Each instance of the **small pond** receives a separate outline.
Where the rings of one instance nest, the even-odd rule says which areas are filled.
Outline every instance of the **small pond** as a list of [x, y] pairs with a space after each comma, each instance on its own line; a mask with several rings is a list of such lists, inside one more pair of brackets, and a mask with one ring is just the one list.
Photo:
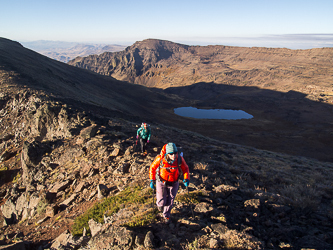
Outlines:
[[249, 119], [253, 118], [253, 116], [241, 110], [219, 109], [199, 109], [192, 107], [180, 107], [182, 108], [178, 108], [174, 109], [174, 113], [180, 116], [201, 119], [223, 119], [230, 120], [245, 119]]

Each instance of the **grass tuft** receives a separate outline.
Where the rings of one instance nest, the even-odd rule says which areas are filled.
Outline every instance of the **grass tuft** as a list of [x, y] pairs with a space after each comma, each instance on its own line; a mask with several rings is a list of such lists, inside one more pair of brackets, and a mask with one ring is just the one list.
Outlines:
[[200, 191], [195, 191], [197, 192], [192, 192], [180, 194], [177, 195], [175, 199], [179, 202], [182, 203], [192, 203], [196, 204], [200, 202], [199, 197], [199, 196], [203, 196], [203, 193]]
[[[108, 217], [116, 213], [121, 209], [125, 207], [134, 206], [138, 206], [149, 203], [152, 198], [152, 191], [149, 189], [143, 189], [140, 185], [135, 187], [129, 187], [124, 190], [115, 196], [109, 197], [105, 199], [101, 202], [96, 204], [82, 215], [76, 218], [73, 226], [71, 231], [73, 235], [82, 235], [85, 227], [89, 235], [91, 233], [89, 227], [88, 223], [90, 218], [99, 223], [104, 223], [104, 215]], [[125, 225], [133, 227], [136, 226], [141, 226], [155, 219], [153, 211], [144, 214], [133, 216], [137, 220], [132, 220]]]

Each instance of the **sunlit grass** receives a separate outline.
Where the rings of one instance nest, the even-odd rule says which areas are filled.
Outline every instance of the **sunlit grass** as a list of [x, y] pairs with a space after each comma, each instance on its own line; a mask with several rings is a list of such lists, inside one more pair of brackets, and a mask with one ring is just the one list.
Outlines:
[[[88, 234], [90, 234], [90, 231], [88, 223], [90, 219], [102, 224], [104, 221], [104, 215], [108, 217], [116, 213], [121, 209], [125, 207], [135, 206], [138, 207], [141, 205], [150, 203], [152, 199], [152, 190], [138, 186], [134, 187], [129, 187], [124, 190], [117, 195], [105, 199], [101, 202], [96, 204], [82, 215], [76, 218], [73, 225], [72, 230], [72, 235], [82, 235], [84, 228], [86, 229]], [[133, 219], [125, 224], [125, 226], [138, 226], [145, 225], [150, 222], [154, 220], [156, 211], [152, 208], [144, 213], [133, 216]]]

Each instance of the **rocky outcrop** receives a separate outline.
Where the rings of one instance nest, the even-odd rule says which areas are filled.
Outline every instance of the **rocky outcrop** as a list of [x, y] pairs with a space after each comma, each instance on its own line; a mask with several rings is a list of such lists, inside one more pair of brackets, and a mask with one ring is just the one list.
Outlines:
[[[276, 159], [280, 159], [286, 164], [293, 164], [296, 159], [300, 166], [318, 167], [320, 163], [298, 158], [290, 161], [290, 156], [281, 155], [211, 140], [208, 146], [206, 138], [191, 133], [152, 126], [154, 136], [147, 157], [133, 151], [136, 127], [133, 123], [121, 121], [122, 126], [116, 128], [118, 135], [111, 133], [113, 126], [103, 127], [99, 125], [88, 126], [75, 135], [58, 144], [35, 141], [22, 143], [21, 161], [23, 173], [17, 184], [7, 191], [7, 199], [1, 209], [7, 226], [3, 227], [3, 233], [11, 240], [8, 230], [12, 227], [25, 233], [24, 239], [28, 241], [31, 236], [27, 231], [30, 225], [37, 225], [42, 234], [33, 234], [38, 240], [44, 233], [56, 235], [52, 242], [45, 243], [43, 247], [53, 249], [79, 248], [84, 249], [107, 249], [113, 247], [119, 249], [158, 249], [166, 246], [173, 249], [179, 249], [184, 244], [192, 247], [217, 249], [227, 247], [254, 249], [273, 248], [280, 246], [312, 246], [321, 240], [320, 246], [326, 247], [333, 243], [328, 240], [331, 224], [328, 209], [325, 214], [312, 210], [312, 216], [290, 204], [291, 198], [274, 192], [268, 193], [260, 188], [256, 189], [251, 188], [255, 183], [272, 190], [280, 188], [278, 183], [268, 178], [266, 172], [277, 170]], [[73, 236], [67, 227], [62, 226], [65, 221], [71, 225], [73, 220], [89, 208], [86, 204], [91, 204], [117, 194], [127, 186], [147, 182], [149, 165], [161, 149], [154, 143], [171, 134], [176, 139], [175, 143], [182, 146], [184, 156], [191, 168], [190, 192], [200, 192], [199, 203], [192, 203], [188, 201], [176, 202], [171, 223], [166, 226], [158, 216], [156, 222], [139, 230], [135, 228], [127, 228], [120, 225], [135, 216], [136, 211], [126, 207], [109, 217], [104, 217], [104, 223], [89, 220], [91, 235]], [[332, 200], [332, 193], [327, 189], [322, 196]], [[311, 222], [317, 233], [309, 230], [304, 226]], [[179, 195], [186, 194], [186, 189], [181, 186]], [[196, 147], [192, 140], [206, 146]], [[329, 163], [322, 164], [323, 168], [328, 167]], [[113, 122], [120, 124], [116, 118]], [[83, 211], [79, 207], [87, 207]], [[273, 166], [268, 166], [267, 161]]]
[[44, 166], [40, 164], [38, 168], [37, 166], [40, 162], [46, 150], [42, 148], [43, 146], [40, 142], [36, 141], [34, 141], [30, 143], [26, 141], [23, 144], [21, 155], [21, 165], [23, 172], [23, 173], [22, 177], [25, 184], [25, 185], [29, 185], [34, 181], [36, 181], [35, 178], [43, 174], [37, 172], [42, 171], [44, 170], [40, 169]]

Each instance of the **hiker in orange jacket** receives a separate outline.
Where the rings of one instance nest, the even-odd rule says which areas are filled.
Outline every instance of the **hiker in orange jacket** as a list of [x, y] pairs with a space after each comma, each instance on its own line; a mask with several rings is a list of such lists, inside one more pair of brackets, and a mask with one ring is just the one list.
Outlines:
[[187, 188], [190, 178], [189, 173], [189, 169], [183, 157], [178, 154], [177, 148], [175, 144], [171, 142], [163, 146], [161, 154], [157, 156], [153, 162], [150, 167], [149, 173], [150, 181], [150, 187], [154, 190], [156, 186], [156, 204], [158, 208], [163, 214], [166, 223], [169, 222], [171, 210], [173, 206], [174, 200], [178, 191], [179, 185], [178, 179], [180, 174], [179, 169], [180, 167], [182, 171], [184, 176], [184, 184]]

